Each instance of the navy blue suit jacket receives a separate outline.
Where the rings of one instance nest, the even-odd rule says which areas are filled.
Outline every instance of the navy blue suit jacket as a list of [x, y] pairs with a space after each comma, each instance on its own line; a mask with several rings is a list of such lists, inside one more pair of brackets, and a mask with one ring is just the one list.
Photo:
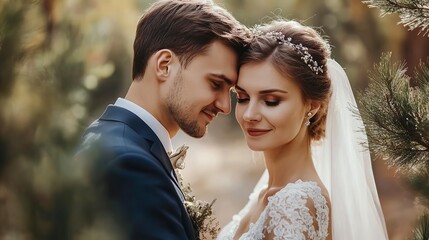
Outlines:
[[[85, 140], [80, 148], [84, 152], [96, 146], [97, 165], [94, 169], [93, 179], [98, 187], [102, 189], [103, 198], [106, 204], [113, 209], [119, 218], [127, 239], [166, 239], [170, 240], [179, 239], [195, 239], [193, 226], [182, 202], [183, 196], [176, 177], [169, 159], [162, 144], [156, 135], [148, 125], [133, 113], [123, 108], [109, 105], [100, 118], [90, 125], [83, 136]], [[88, 144], [88, 138], [93, 140], [97, 144]]]

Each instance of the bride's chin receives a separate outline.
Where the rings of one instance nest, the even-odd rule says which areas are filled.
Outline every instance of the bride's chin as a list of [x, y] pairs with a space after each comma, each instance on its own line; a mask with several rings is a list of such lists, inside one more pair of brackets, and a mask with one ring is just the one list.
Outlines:
[[248, 147], [253, 151], [259, 151], [257, 152], [261, 151], [264, 151], [266, 148], [260, 145], [247, 142]]

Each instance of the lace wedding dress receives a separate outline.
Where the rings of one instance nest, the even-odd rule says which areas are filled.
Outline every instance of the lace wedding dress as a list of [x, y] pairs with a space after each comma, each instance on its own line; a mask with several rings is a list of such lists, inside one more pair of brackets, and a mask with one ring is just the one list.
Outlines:
[[[255, 223], [251, 223], [248, 231], [239, 238], [241, 240], [254, 240], [263, 239], [268, 234], [275, 239], [306, 240], [304, 239], [319, 240], [326, 239], [328, 235], [329, 217], [329, 210], [326, 200], [322, 194], [320, 188], [315, 182], [298, 180], [294, 183], [290, 183], [276, 193], [272, 196], [268, 197], [268, 203], [258, 219]], [[232, 221], [222, 230], [218, 238], [222, 240], [232, 240], [237, 230], [242, 218], [250, 209], [250, 205], [258, 199], [259, 192], [255, 192], [250, 196], [250, 200], [246, 207], [238, 214], [234, 216]], [[313, 216], [309, 208], [307, 207], [309, 203], [314, 205], [315, 212]]]

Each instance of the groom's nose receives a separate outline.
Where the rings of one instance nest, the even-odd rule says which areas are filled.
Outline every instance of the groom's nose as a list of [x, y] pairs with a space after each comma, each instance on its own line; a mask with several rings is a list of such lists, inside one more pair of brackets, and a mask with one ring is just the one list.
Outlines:
[[225, 91], [221, 93], [220, 93], [215, 102], [215, 107], [220, 110], [221, 113], [225, 114], [229, 114], [231, 110], [230, 94], [229, 91]]

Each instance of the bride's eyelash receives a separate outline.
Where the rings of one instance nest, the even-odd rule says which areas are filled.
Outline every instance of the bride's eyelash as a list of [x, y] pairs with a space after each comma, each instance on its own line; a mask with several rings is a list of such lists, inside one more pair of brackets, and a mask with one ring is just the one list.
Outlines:
[[268, 106], [273, 107], [279, 105], [280, 101], [265, 101], [265, 104]]
[[[264, 101], [267, 106], [272, 107], [276, 106], [280, 104], [280, 101]], [[237, 103], [244, 103], [249, 101], [251, 99], [247, 98], [237, 98]]]
[[249, 99], [247, 98], [237, 98], [237, 103], [243, 103], [249, 101]]

